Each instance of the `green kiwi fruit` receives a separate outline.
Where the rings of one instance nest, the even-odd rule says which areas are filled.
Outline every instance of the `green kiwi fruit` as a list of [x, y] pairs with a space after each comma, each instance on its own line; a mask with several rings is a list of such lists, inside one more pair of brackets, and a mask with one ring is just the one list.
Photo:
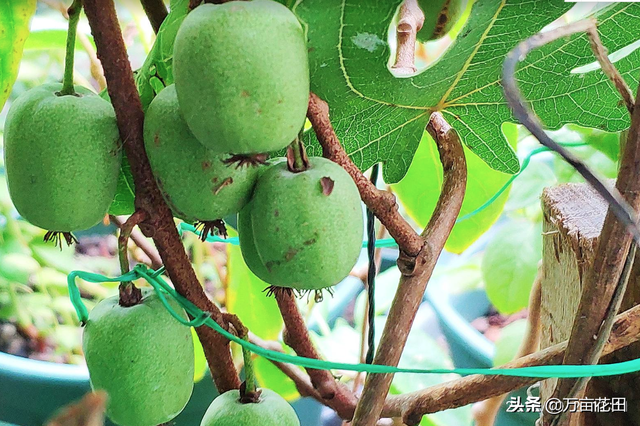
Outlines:
[[203, 222], [212, 221], [239, 212], [250, 199], [257, 177], [259, 167], [230, 165], [225, 163], [225, 156], [205, 147], [196, 140], [182, 117], [178, 103], [175, 86], [171, 85], [160, 92], [149, 106], [145, 119], [144, 128], [145, 148], [155, 177], [167, 202], [177, 217], [190, 222], [198, 221]]
[[[190, 328], [182, 324], [170, 315], [153, 289], [142, 289], [142, 303], [127, 307], [120, 306], [118, 296], [105, 299], [92, 308], [84, 330], [83, 346], [92, 388], [105, 390], [109, 395], [107, 414], [112, 421], [122, 426], [154, 426], [171, 421], [181, 412], [189, 400], [193, 389], [194, 359], [194, 348]], [[187, 320], [186, 313], [175, 300], [167, 298], [172, 307]]]
[[[239, 223], [242, 253], [247, 264], [257, 276], [274, 286], [305, 290], [317, 290], [335, 285], [347, 276], [357, 261], [361, 250], [364, 224], [358, 189], [349, 174], [336, 163], [320, 157], [311, 157], [308, 170], [295, 173], [289, 170], [286, 162], [277, 163], [269, 167], [258, 180], [251, 203], [241, 213]], [[251, 237], [250, 243], [244, 242]]]
[[51, 231], [63, 233], [90, 228], [103, 219], [115, 195], [121, 160], [121, 145], [114, 110], [110, 103], [87, 89], [80, 87], [75, 88], [77, 95], [59, 96], [62, 84], [46, 84], [30, 90], [18, 98], [12, 105], [7, 115], [4, 138], [4, 152], [7, 181], [11, 198], [18, 212], [28, 221], [37, 226]]
[[236, 390], [228, 391], [217, 397], [208, 408], [199, 426], [300, 426], [300, 422], [295, 412], [285, 399], [270, 389], [261, 389], [260, 400], [256, 403], [240, 403], [240, 392]]
[[233, 1], [218, 5], [204, 4], [196, 8], [186, 17], [179, 30], [175, 41], [173, 68], [178, 99], [186, 121], [196, 138], [204, 145], [221, 153], [248, 155], [282, 149], [292, 142], [304, 124], [308, 105], [309, 87], [308, 57], [304, 30], [294, 14], [280, 3], [270, 0]]

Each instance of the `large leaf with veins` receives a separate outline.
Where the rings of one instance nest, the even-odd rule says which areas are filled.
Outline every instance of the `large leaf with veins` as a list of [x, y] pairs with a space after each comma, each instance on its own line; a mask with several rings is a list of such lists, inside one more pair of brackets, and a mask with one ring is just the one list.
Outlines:
[[[437, 62], [420, 74], [409, 78], [395, 78], [388, 69], [390, 50], [387, 42], [389, 26], [401, 1], [319, 0], [301, 0], [292, 8], [308, 28], [312, 89], [330, 104], [332, 121], [339, 137], [353, 160], [363, 171], [377, 162], [383, 162], [385, 180], [391, 183], [399, 181], [406, 173], [431, 112], [440, 110], [458, 132], [467, 146], [494, 169], [508, 173], [518, 172], [519, 162], [500, 131], [502, 122], [514, 121], [504, 99], [500, 82], [502, 64], [507, 53], [519, 42], [534, 34], [566, 12], [573, 5], [560, 0], [534, 1], [512, 0], [477, 0], [467, 23], [453, 44]], [[533, 52], [517, 71], [517, 79], [531, 106], [550, 129], [569, 123], [615, 131], [628, 127], [628, 116], [611, 84], [599, 68], [585, 73], [572, 73], [573, 69], [594, 61], [585, 35], [576, 35], [548, 45]], [[637, 41], [640, 30], [640, 5], [619, 2], [599, 12], [599, 29], [606, 47], [613, 52]], [[637, 76], [640, 64], [640, 52], [634, 51], [615, 64], [633, 88], [637, 87]], [[311, 144], [310, 151], [318, 155], [318, 147]]]

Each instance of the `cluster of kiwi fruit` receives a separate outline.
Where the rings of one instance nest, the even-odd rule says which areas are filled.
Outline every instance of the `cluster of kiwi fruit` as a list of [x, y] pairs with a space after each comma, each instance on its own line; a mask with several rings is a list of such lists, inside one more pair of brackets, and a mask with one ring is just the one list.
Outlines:
[[361, 249], [363, 222], [358, 190], [350, 176], [338, 165], [323, 158], [310, 158], [298, 169], [283, 157], [266, 160], [268, 153], [284, 149], [295, 141], [304, 125], [309, 97], [309, 71], [304, 30], [294, 14], [281, 4], [271, 0], [254, 0], [247, 2], [231, 2], [220, 5], [204, 4], [189, 14], [178, 31], [174, 45], [173, 70], [175, 84], [165, 88], [157, 95], [147, 110], [144, 129], [145, 146], [153, 172], [167, 202], [176, 216], [186, 221], [204, 223], [203, 235], [220, 224], [220, 218], [239, 213], [238, 228], [242, 253], [249, 268], [259, 277], [273, 287], [312, 291], [330, 287], [347, 276], [357, 259]]
[[[347, 276], [360, 254], [363, 234], [363, 220], [358, 190], [350, 176], [339, 165], [320, 157], [307, 158], [298, 137], [304, 125], [309, 97], [309, 72], [305, 32], [292, 11], [274, 0], [254, 0], [200, 5], [187, 15], [176, 36], [173, 60], [175, 84], [162, 89], [147, 109], [144, 125], [144, 141], [151, 168], [164, 197], [176, 217], [192, 223], [204, 223], [203, 235], [215, 228], [223, 228], [221, 218], [239, 213], [238, 227], [242, 253], [250, 269], [274, 289], [317, 291], [333, 286]], [[15, 101], [8, 115], [5, 136], [5, 162], [10, 193], [19, 213], [33, 224], [48, 230], [48, 238], [62, 238], [72, 242], [72, 231], [89, 228], [102, 220], [114, 198], [121, 161], [121, 145], [114, 110], [109, 102], [83, 88], [63, 94], [61, 85], [53, 84], [32, 89]], [[190, 330], [171, 317], [156, 293], [144, 288], [135, 303], [123, 303], [122, 295], [103, 300], [92, 311], [85, 326], [83, 346], [93, 388], [109, 392], [108, 416], [120, 426], [152, 426], [169, 422], [183, 410], [193, 390], [193, 343]], [[202, 421], [202, 426], [261, 425], [300, 426], [293, 409], [278, 395], [265, 389], [248, 404], [237, 391], [227, 392], [214, 401]], [[268, 153], [290, 147], [295, 140], [301, 162], [278, 158], [268, 159]], [[187, 316], [174, 300], [173, 309]]]

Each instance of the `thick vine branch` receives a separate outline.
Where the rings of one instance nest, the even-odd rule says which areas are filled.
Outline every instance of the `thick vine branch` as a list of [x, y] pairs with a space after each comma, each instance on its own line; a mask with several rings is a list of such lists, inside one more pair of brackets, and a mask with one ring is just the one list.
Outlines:
[[[621, 294], [626, 281], [621, 277], [629, 256], [632, 240], [638, 241], [640, 236], [637, 223], [637, 212], [640, 207], [640, 181], [636, 178], [640, 172], [640, 108], [629, 106], [630, 96], [621, 82], [622, 78], [610, 62], [597, 34], [595, 20], [584, 20], [534, 36], [522, 42], [508, 55], [503, 67], [503, 84], [506, 98], [516, 117], [541, 143], [562, 155], [599, 193], [609, 204], [607, 215], [600, 235], [593, 265], [586, 274], [580, 301], [564, 358], [564, 364], [581, 364], [597, 362], [601, 350], [608, 333], [607, 327], [602, 327], [616, 312], [614, 294]], [[609, 189], [606, 184], [592, 173], [583, 162], [573, 156], [546, 135], [539, 120], [526, 106], [515, 79], [516, 66], [532, 50], [555, 40], [579, 32], [587, 32], [594, 53], [606, 75], [613, 80], [615, 86], [632, 112], [630, 129], [621, 160], [621, 164], [615, 189]], [[574, 379], [560, 379], [552, 397], [562, 399], [579, 390]]]
[[[399, 362], [417, 311], [421, 302], [427, 285], [441, 252], [458, 216], [465, 194], [467, 173], [465, 156], [461, 142], [457, 134], [439, 113], [432, 113], [427, 129], [436, 143], [443, 168], [444, 179], [440, 196], [433, 214], [421, 236], [424, 240], [425, 246], [416, 259], [414, 275], [402, 275], [374, 360], [374, 364], [397, 366]], [[355, 412], [352, 426], [374, 426], [380, 417], [393, 376], [392, 374], [369, 374], [366, 379], [362, 395]]]
[[387, 229], [389, 233], [399, 245], [400, 250], [410, 257], [415, 257], [420, 253], [424, 245], [424, 241], [401, 215], [398, 210], [398, 206], [395, 196], [387, 191], [376, 188], [362, 173], [345, 152], [334, 130], [329, 117], [329, 108], [326, 102], [311, 92], [307, 115], [323, 149], [323, 156], [342, 166], [350, 175], [355, 182], [359, 190], [361, 199]]
[[161, 25], [168, 14], [168, 12], [163, 0], [141, 0], [142, 6], [150, 22], [155, 33], [157, 34], [159, 30]]
[[392, 68], [400, 75], [408, 75], [416, 72], [415, 59], [415, 49], [417, 37], [417, 32], [421, 30], [425, 19], [424, 13], [420, 7], [417, 0], [405, 0], [400, 8], [399, 19], [396, 32], [397, 40], [397, 47], [395, 63]]
[[[85, 0], [85, 10], [97, 47], [97, 53], [103, 65], [108, 86], [108, 91], [115, 110], [121, 138], [131, 167], [136, 189], [136, 209], [146, 211], [147, 219], [140, 227], [145, 235], [152, 237], [169, 275], [177, 291], [204, 311], [211, 313], [212, 318], [225, 327], [220, 310], [207, 298], [190, 263], [178, 233], [170, 210], [164, 201], [153, 177], [144, 147], [143, 134], [143, 125], [144, 115], [118, 21], [113, 0]], [[198, 336], [202, 343], [212, 376], [220, 393], [240, 387], [240, 382], [231, 357], [227, 340], [210, 328], [203, 325], [197, 329]]]
[[[636, 244], [632, 241], [628, 254], [627, 252], [622, 272], [604, 316], [604, 319], [600, 327], [589, 352], [584, 362], [586, 364], [596, 364], [600, 359], [605, 345], [609, 337], [617, 314], [623, 302], [632, 268], [634, 264], [636, 252]], [[579, 378], [574, 381], [572, 386], [564, 398], [570, 399], [579, 397], [591, 378]], [[565, 419], [572, 414], [565, 411], [555, 417], [551, 424], [555, 426], [564, 424]], [[543, 416], [543, 424], [547, 420], [546, 413]]]
[[[389, 397], [382, 415], [386, 417], [401, 417], [406, 425], [418, 425], [423, 415], [463, 406], [482, 400], [504, 394], [535, 383], [541, 379], [534, 378], [525, 378], [501, 376], [493, 376], [471, 375], [412, 393]], [[640, 340], [640, 305], [637, 305], [616, 317], [610, 337], [602, 352], [606, 355], [628, 346]], [[516, 368], [540, 365], [560, 365], [567, 349], [567, 341], [565, 341], [525, 357], [520, 358], [504, 365], [500, 368]]]
[[[284, 342], [293, 349], [299, 356], [311, 358], [320, 359], [320, 356], [311, 341], [304, 320], [298, 309], [293, 293], [288, 291], [276, 291], [275, 296], [285, 325]], [[337, 381], [329, 370], [319, 370], [308, 368], [307, 372], [314, 390], [318, 393], [321, 402], [335, 410], [341, 418], [352, 418], [357, 399], [347, 386]]]

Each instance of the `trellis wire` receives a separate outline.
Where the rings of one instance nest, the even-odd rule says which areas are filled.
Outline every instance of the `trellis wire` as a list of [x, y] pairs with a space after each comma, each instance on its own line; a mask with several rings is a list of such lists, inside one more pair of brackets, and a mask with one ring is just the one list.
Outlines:
[[[612, 376], [640, 371], [640, 359], [608, 364], [586, 365], [557, 365], [535, 366], [508, 369], [498, 368], [491, 369], [487, 368], [420, 369], [395, 367], [376, 364], [361, 364], [334, 362], [296, 356], [266, 349], [243, 339], [225, 330], [206, 313], [178, 293], [161, 277], [164, 267], [155, 271], [142, 264], [138, 264], [131, 272], [117, 277], [111, 278], [98, 274], [81, 271], [73, 271], [68, 276], [68, 284], [70, 297], [79, 319], [85, 325], [89, 319], [88, 311], [81, 299], [80, 292], [75, 282], [76, 278], [95, 283], [132, 281], [139, 278], [146, 280], [153, 288], [171, 316], [186, 326], [196, 326], [206, 325], [243, 348], [272, 361], [291, 364], [306, 368], [325, 370], [341, 370], [359, 372], [393, 374], [401, 373], [428, 374], [448, 374], [469, 375], [476, 374], [488, 376], [505, 376], [539, 378], [571, 378]], [[194, 319], [188, 322], [167, 303], [166, 294], [174, 298]]]

